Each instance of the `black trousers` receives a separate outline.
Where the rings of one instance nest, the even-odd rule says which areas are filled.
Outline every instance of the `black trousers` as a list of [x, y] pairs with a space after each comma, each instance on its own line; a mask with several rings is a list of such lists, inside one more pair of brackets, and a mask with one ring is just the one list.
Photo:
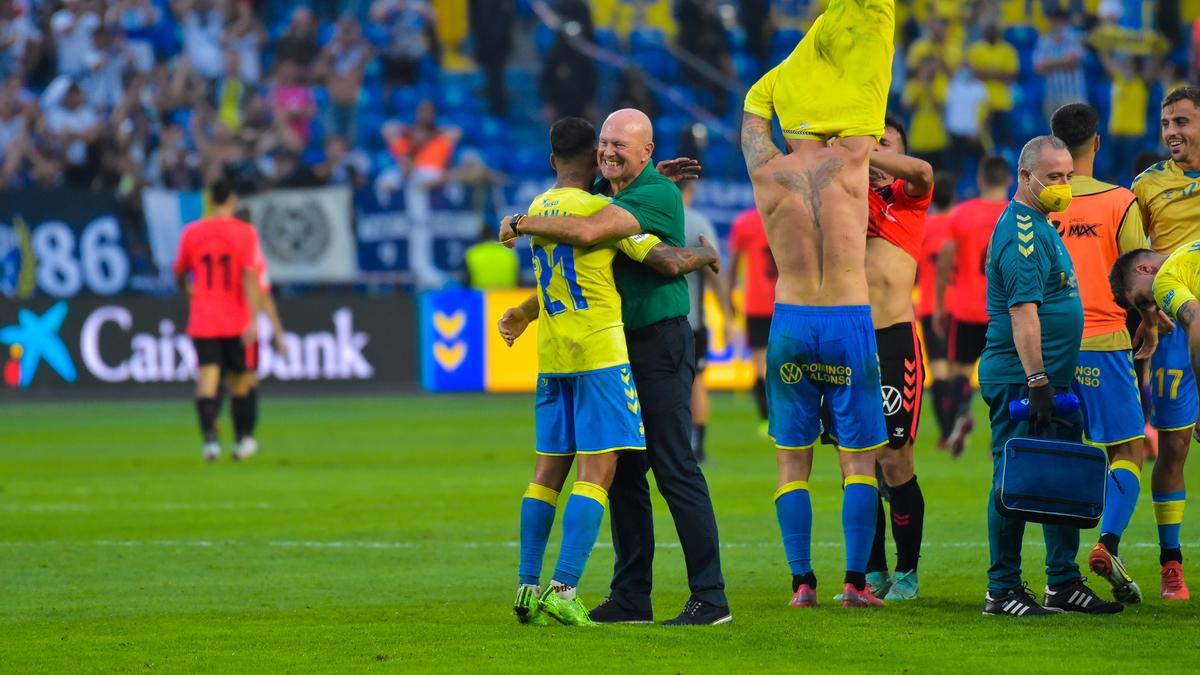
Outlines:
[[620, 606], [639, 612], [651, 612], [652, 566], [655, 540], [647, 470], [653, 470], [659, 491], [669, 506], [685, 558], [691, 599], [727, 606], [720, 563], [717, 527], [708, 486], [691, 450], [691, 393], [695, 372], [694, 337], [685, 318], [680, 316], [626, 334], [630, 361], [641, 404], [647, 444], [647, 451], [626, 453], [620, 458], [609, 493], [612, 536], [616, 557], [610, 594]]

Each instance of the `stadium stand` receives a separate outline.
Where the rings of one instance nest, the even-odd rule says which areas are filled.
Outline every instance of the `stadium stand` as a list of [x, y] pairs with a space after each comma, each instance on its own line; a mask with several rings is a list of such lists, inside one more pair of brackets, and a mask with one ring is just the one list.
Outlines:
[[[434, 175], [454, 181], [456, 167], [486, 165], [488, 181], [546, 180], [545, 140], [545, 128], [554, 116], [578, 112], [596, 120], [616, 105], [636, 105], [653, 113], [660, 160], [685, 149], [702, 154], [706, 177], [744, 182], [736, 135], [744, 87], [791, 49], [823, 2], [800, 0], [740, 3], [712, 0], [355, 0], [350, 2], [265, 0], [0, 0], [0, 189], [71, 185], [115, 192], [137, 212], [144, 188], [196, 189], [232, 163], [247, 189], [339, 183], [365, 191], [398, 190], [413, 164], [437, 164]], [[1200, 74], [1200, 0], [1148, 3], [1129, 0], [957, 2], [898, 1], [898, 43], [892, 105], [912, 125], [913, 149], [958, 172], [962, 194], [973, 190], [974, 162], [984, 150], [1014, 159], [1021, 140], [1047, 131], [1046, 105], [1067, 98], [1055, 67], [1039, 67], [1038, 55], [1065, 53], [1083, 82], [1082, 94], [1108, 121], [1117, 91], [1145, 90], [1145, 126], [1128, 122], [1132, 113], [1123, 106], [1119, 152], [1101, 154], [1099, 176], [1128, 184], [1131, 158], [1158, 149], [1156, 104], [1165, 90]], [[974, 125], [962, 106], [947, 105], [947, 92], [978, 92], [981, 80], [989, 92]], [[1058, 7], [1077, 48], [1054, 50], [1049, 15]], [[992, 25], [1002, 41], [985, 54], [977, 50]], [[1016, 55], [1016, 72], [1006, 71], [996, 52]], [[134, 218], [127, 241], [146, 241]], [[418, 151], [429, 140], [443, 144], [435, 153]], [[495, 217], [485, 205], [479, 217]]]

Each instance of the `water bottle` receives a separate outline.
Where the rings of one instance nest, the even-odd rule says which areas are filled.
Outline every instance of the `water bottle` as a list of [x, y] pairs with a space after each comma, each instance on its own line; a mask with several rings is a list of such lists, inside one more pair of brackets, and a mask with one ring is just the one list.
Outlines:
[[[1079, 400], [1073, 393], [1059, 393], [1054, 396], [1054, 407], [1056, 416], [1061, 417], [1075, 413], [1079, 408]], [[1029, 399], [1025, 398], [1020, 400], [1010, 402], [1009, 406], [1010, 418], [1014, 421], [1025, 421], [1029, 419], [1030, 413], [1030, 404]]]

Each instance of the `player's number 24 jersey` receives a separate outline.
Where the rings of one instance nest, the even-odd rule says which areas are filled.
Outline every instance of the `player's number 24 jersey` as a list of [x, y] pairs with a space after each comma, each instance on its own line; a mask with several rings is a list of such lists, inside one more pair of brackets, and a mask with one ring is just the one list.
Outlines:
[[[612, 273], [612, 262], [618, 251], [640, 262], [660, 240], [655, 235], [641, 234], [587, 248], [575, 247], [534, 236], [531, 241], [540, 310], [538, 330], [539, 373], [546, 375], [586, 372], [627, 363], [628, 359], [621, 316], [621, 302]], [[607, 197], [591, 194], [578, 188], [554, 188], [536, 197], [527, 212], [532, 215], [588, 217], [611, 202]]]

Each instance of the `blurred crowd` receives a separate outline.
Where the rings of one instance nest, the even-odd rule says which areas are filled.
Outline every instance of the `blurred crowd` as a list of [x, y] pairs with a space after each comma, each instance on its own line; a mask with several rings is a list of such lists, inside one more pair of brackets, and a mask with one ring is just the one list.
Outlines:
[[[744, 180], [736, 134], [742, 94], [762, 73], [787, 55], [825, 4], [820, 0], [167, 0], [0, 0], [0, 189], [71, 186], [113, 191], [135, 205], [143, 187], [197, 190], [221, 171], [233, 171], [242, 190], [346, 184], [384, 204], [397, 197], [416, 222], [428, 220], [429, 190], [449, 184], [497, 185], [505, 177], [543, 179], [547, 176], [545, 124], [571, 113], [598, 121], [608, 110], [629, 105], [646, 111], [655, 122], [658, 157], [701, 156], [708, 176]], [[1098, 168], [1100, 176], [1127, 183], [1135, 155], [1158, 148], [1155, 102], [1163, 92], [1200, 74], [1200, 21], [1190, 0], [899, 0], [892, 108], [909, 122], [909, 150], [961, 177], [962, 193], [972, 189], [973, 164], [985, 151], [1014, 156], [1022, 140], [1046, 131], [1048, 114], [1063, 103], [1085, 99], [1103, 112], [1108, 132]]]

